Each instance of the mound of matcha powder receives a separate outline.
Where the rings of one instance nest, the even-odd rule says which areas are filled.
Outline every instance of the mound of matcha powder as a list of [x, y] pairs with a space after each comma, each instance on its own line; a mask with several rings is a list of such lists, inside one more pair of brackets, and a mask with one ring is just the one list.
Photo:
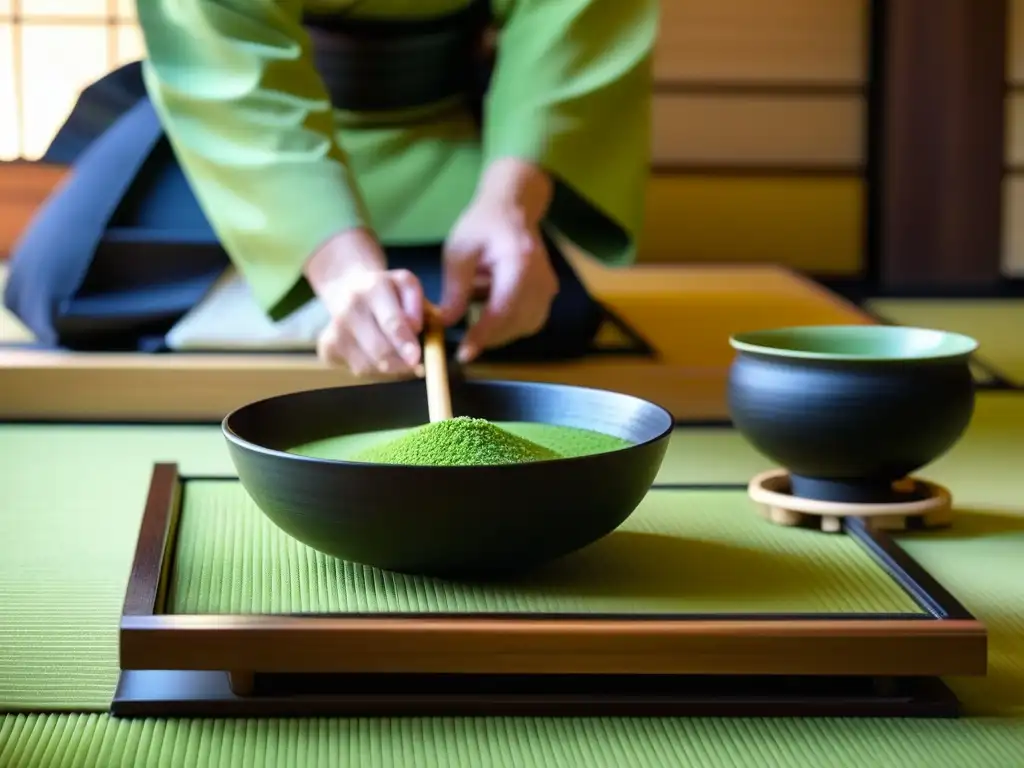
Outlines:
[[484, 419], [457, 417], [452, 419], [431, 423], [393, 440], [360, 452], [351, 458], [357, 461], [370, 463], [441, 466], [460, 466], [514, 464], [562, 458], [558, 453], [505, 430]]

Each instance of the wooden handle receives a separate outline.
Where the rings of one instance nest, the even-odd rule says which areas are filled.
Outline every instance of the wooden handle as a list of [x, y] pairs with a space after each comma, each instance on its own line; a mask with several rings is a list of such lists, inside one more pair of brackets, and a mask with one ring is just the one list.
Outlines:
[[427, 392], [429, 419], [432, 423], [452, 418], [452, 412], [445, 344], [445, 329], [433, 308], [428, 307], [425, 313], [425, 328], [423, 352], [424, 374]]

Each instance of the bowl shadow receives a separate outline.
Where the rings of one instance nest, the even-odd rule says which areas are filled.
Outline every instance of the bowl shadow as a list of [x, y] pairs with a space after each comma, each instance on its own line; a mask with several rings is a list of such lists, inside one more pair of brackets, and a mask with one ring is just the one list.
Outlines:
[[628, 611], [630, 601], [636, 601], [636, 610], [644, 610], [644, 601], [650, 601], [648, 608], [657, 611], [730, 612], [785, 611], [784, 598], [790, 597], [797, 611], [810, 593], [808, 587], [808, 560], [793, 553], [772, 552], [723, 541], [686, 538], [646, 532], [619, 530], [586, 548], [505, 583], [519, 593], [540, 593], [556, 598], [598, 599], [619, 604]]

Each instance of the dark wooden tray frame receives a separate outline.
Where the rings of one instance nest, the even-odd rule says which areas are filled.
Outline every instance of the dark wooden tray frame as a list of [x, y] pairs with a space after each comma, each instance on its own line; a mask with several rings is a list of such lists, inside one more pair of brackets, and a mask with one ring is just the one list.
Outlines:
[[155, 465], [120, 622], [120, 680], [109, 710], [116, 716], [188, 716], [550, 714], [647, 714], [723, 716], [957, 716], [957, 700], [938, 677], [986, 674], [988, 637], [984, 626], [890, 537], [849, 518], [844, 529], [915, 601], [923, 612], [900, 614], [541, 615], [537, 614], [184, 615], [163, 613], [185, 482], [217, 479], [180, 477], [176, 464]]

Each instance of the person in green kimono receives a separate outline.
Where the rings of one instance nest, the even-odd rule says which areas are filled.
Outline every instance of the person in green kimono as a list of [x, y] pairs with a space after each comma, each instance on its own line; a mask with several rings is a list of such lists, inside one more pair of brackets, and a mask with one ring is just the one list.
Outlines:
[[[629, 264], [635, 256], [650, 162], [652, 63], [658, 16], [657, 0], [259, 0], [148, 0], [137, 5], [148, 54], [139, 71], [147, 107], [156, 118], [161, 137], [149, 143], [106, 224], [129, 208], [144, 209], [149, 202], [131, 202], [133, 188], [162, 141], [203, 220], [229, 264], [242, 275], [263, 312], [278, 321], [314, 299], [321, 301], [330, 317], [316, 344], [320, 357], [360, 373], [408, 373], [420, 363], [419, 335], [426, 301], [435, 302], [447, 326], [461, 323], [476, 292], [487, 296], [478, 320], [462, 332], [456, 352], [463, 363], [503, 350], [538, 357], [581, 355], [600, 325], [601, 314], [555, 243], [560, 236], [609, 266]], [[139, 217], [181, 216], [187, 206], [166, 193], [157, 212]], [[37, 254], [47, 245], [44, 231], [26, 239]], [[8, 293], [8, 302], [25, 319], [25, 299]], [[197, 284], [208, 292], [213, 271], [205, 268]], [[68, 296], [80, 301], [88, 271]], [[30, 272], [33, 253], [14, 254]], [[93, 144], [99, 144], [117, 129], [116, 121]], [[90, 255], [90, 270], [96, 269], [98, 245]]]

